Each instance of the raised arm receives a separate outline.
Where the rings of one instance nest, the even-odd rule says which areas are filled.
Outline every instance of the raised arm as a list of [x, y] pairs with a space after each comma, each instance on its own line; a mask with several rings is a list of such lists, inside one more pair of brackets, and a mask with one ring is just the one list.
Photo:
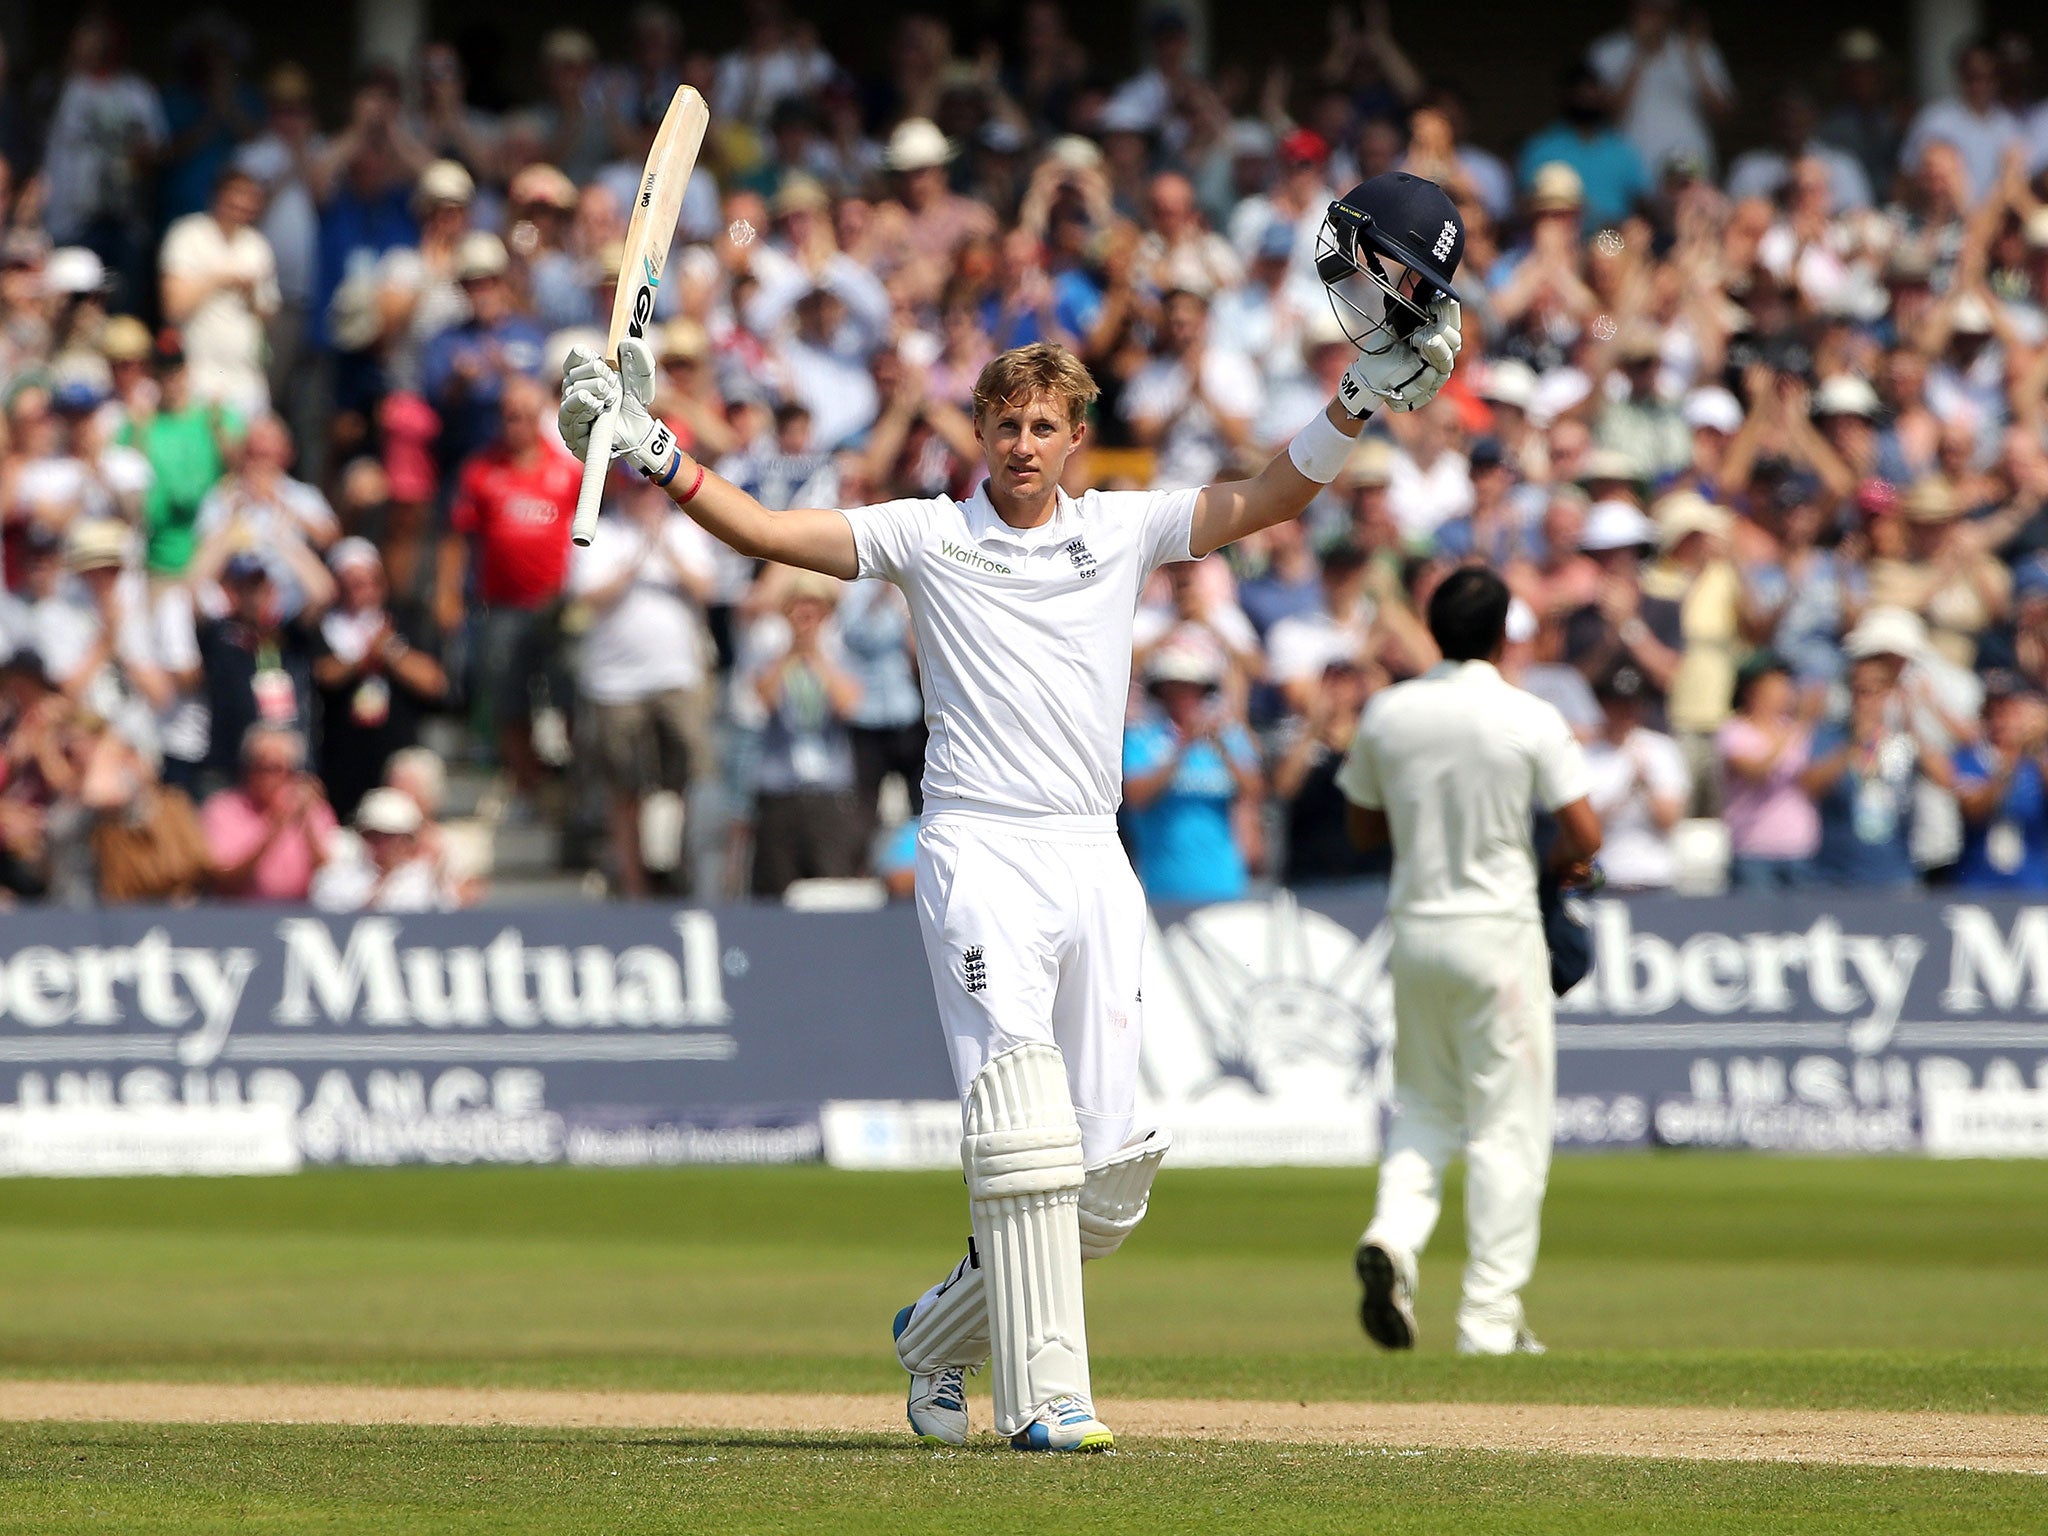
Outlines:
[[[1192, 522], [1191, 552], [1197, 559], [1264, 528], [1298, 517], [1327, 483], [1308, 477], [1287, 450], [1277, 455], [1253, 479], [1216, 482], [1198, 492]], [[1348, 442], [1356, 440], [1364, 424], [1364, 417], [1353, 417], [1334, 398], [1319, 420]]]
[[1373, 407], [1409, 412], [1428, 403], [1448, 379], [1462, 343], [1460, 310], [1456, 300], [1442, 299], [1435, 304], [1432, 321], [1409, 340], [1379, 353], [1362, 355], [1340, 382], [1338, 397], [1256, 476], [1248, 480], [1217, 482], [1198, 492], [1192, 520], [1191, 553], [1197, 559], [1261, 529], [1299, 516], [1324, 486], [1336, 478]]
[[584, 347], [570, 351], [559, 420], [565, 441], [580, 460], [587, 452], [591, 426], [606, 409], [616, 406], [621, 411], [614, 451], [658, 485], [712, 535], [743, 556], [796, 566], [845, 580], [858, 576], [857, 552], [850, 521], [839, 511], [810, 509], [771, 510], [679, 449], [669, 428], [651, 418], [647, 407], [653, 396], [653, 358], [644, 342], [630, 337], [620, 344], [620, 367], [616, 371]]

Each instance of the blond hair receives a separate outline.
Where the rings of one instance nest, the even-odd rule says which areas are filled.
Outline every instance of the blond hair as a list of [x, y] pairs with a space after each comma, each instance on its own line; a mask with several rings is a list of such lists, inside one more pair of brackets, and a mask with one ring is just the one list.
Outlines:
[[1037, 342], [1002, 352], [983, 367], [972, 394], [977, 421], [989, 410], [1006, 405], [1021, 405], [1043, 397], [1058, 403], [1065, 412], [1069, 427], [1081, 426], [1087, 408], [1101, 392], [1084, 364], [1066, 348], [1055, 343]]

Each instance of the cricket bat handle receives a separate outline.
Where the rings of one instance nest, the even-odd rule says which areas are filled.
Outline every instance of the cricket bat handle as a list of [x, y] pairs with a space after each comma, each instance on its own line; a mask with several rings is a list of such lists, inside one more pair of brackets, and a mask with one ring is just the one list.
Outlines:
[[571, 534], [575, 546], [586, 547], [592, 542], [598, 521], [604, 484], [610, 468], [612, 445], [618, 420], [618, 410], [614, 407], [603, 412], [592, 422]]

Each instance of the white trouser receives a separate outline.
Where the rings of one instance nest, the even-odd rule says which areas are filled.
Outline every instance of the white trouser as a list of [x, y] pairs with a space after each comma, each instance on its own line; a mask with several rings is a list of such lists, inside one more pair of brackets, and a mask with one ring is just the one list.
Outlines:
[[928, 814], [919, 832], [915, 898], [942, 1025], [963, 1104], [977, 1075], [992, 1056], [1023, 1043], [1051, 1043], [1061, 1050], [1087, 1165], [1102, 1163], [1123, 1147], [1132, 1129], [1141, 1039], [1139, 992], [1147, 906], [1141, 888], [1112, 827], [1075, 829], [945, 811]]
[[1462, 1146], [1468, 1164], [1466, 1200], [1468, 1254], [1459, 1319], [1460, 1336], [1485, 1350], [1506, 1348], [1521, 1321], [1520, 1292], [1533, 1273], [1553, 1134], [1555, 1063], [1554, 1011], [1543, 931], [1533, 912], [1528, 918], [1395, 919], [1390, 962], [1397, 1027], [1393, 1054], [1396, 1105], [1380, 1170], [1377, 1203], [1365, 1238], [1419, 1256], [1440, 1216], [1443, 1171]]

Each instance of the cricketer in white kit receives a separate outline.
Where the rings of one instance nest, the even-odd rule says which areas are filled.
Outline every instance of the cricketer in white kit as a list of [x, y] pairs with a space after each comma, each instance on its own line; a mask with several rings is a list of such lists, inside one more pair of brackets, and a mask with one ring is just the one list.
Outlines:
[[1504, 642], [1510, 593], [1494, 572], [1468, 567], [1448, 575], [1428, 604], [1428, 626], [1446, 660], [1424, 675], [1381, 691], [1368, 705], [1336, 782], [1350, 801], [1351, 835], [1365, 848], [1391, 840], [1394, 862], [1389, 904], [1395, 1021], [1394, 1112], [1380, 1166], [1376, 1209], [1355, 1253], [1365, 1332], [1388, 1349], [1414, 1346], [1416, 1261], [1440, 1216], [1442, 1173], [1461, 1147], [1466, 1157], [1468, 1252], [1456, 1342], [1461, 1354], [1542, 1353], [1524, 1321], [1520, 1293], [1533, 1273], [1552, 1140], [1555, 1094], [1554, 1016], [1548, 948], [1539, 915], [1537, 858], [1532, 843], [1532, 806], [1553, 813], [1560, 829], [1549, 860], [1566, 886], [1584, 881], [1601, 836], [1583, 752], [1558, 709], [1507, 682], [1495, 668]]
[[[963, 1161], [973, 1232], [968, 1254], [894, 1320], [898, 1358], [910, 1373], [909, 1422], [924, 1439], [962, 1445], [970, 1430], [963, 1378], [988, 1360], [997, 1431], [1022, 1450], [1096, 1450], [1114, 1444], [1093, 1406], [1082, 1303], [1081, 1261], [1111, 1254], [1143, 1217], [1166, 1136], [1133, 1126], [1140, 1045], [1144, 898], [1115, 833], [1135, 609], [1147, 575], [1297, 515], [1342, 466], [1368, 413], [1424, 405], [1449, 377], [1460, 342], [1458, 304], [1449, 284], [1462, 248], [1462, 225], [1440, 188], [1397, 172], [1348, 194], [1347, 258], [1325, 275], [1366, 322], [1360, 355], [1329, 408], [1254, 478], [1188, 490], [1070, 495], [1060, 486], [1097, 389], [1079, 361], [1057, 345], [1035, 344], [999, 355], [982, 371], [973, 399], [988, 477], [969, 499], [902, 500], [856, 509], [771, 511], [679, 451], [668, 429], [647, 417], [654, 366], [643, 342], [621, 343], [618, 371], [586, 353], [571, 354], [560, 417], [565, 438], [580, 456], [599, 413], [618, 408], [620, 452], [736, 552], [845, 578], [883, 578], [901, 587], [911, 612], [929, 733], [915, 895], [940, 1017], [963, 1102]], [[1384, 231], [1369, 241], [1359, 235], [1360, 203], [1383, 213]]]

